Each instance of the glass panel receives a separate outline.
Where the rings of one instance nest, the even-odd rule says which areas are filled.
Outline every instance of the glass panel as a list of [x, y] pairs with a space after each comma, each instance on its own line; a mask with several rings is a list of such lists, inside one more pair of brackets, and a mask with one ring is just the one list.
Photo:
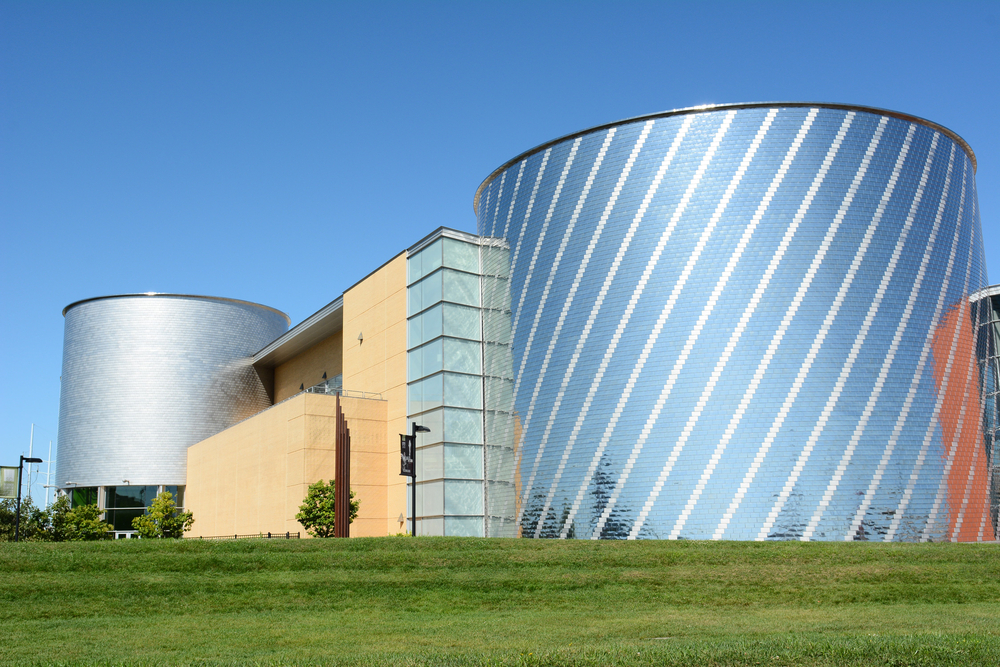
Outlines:
[[444, 504], [444, 482], [429, 482], [417, 484], [417, 494], [418, 516], [430, 516], [443, 514]]
[[474, 273], [479, 273], [479, 246], [449, 238], [443, 239], [444, 247], [444, 265], [455, 268]]
[[413, 348], [417, 346], [422, 342], [421, 337], [421, 316], [408, 319], [407, 328], [407, 344], [408, 348]]
[[173, 495], [173, 499], [177, 508], [184, 508], [184, 494], [185, 486], [167, 486], [163, 488]]
[[430, 429], [430, 432], [422, 433], [417, 433], [417, 448], [429, 445], [439, 443], [443, 441], [443, 412], [440, 408], [418, 416], [413, 419], [409, 419], [407, 423], [407, 432], [412, 434], [412, 424], [415, 420], [417, 423]]
[[480, 300], [480, 289], [478, 276], [455, 271], [445, 270], [443, 274], [443, 298], [448, 301], [470, 305], [479, 306]]
[[445, 416], [444, 435], [447, 440], [451, 442], [482, 444], [482, 419], [480, 411], [466, 410], [451, 408], [444, 409]]
[[443, 404], [443, 379], [441, 374], [425, 379], [421, 381], [423, 392], [422, 403], [419, 409], [411, 411], [414, 413], [421, 412], [439, 407]]
[[444, 474], [450, 478], [460, 478], [483, 479], [483, 450], [481, 446], [447, 444], [444, 448]]
[[444, 484], [446, 485], [445, 494], [444, 513], [449, 515], [456, 514], [482, 514], [484, 510], [483, 503], [482, 482], [470, 481], [447, 480]]
[[422, 301], [422, 283], [412, 286], [407, 289], [407, 300], [408, 304], [407, 315], [412, 315], [423, 310]]
[[442, 272], [438, 272], [428, 277], [427, 277], [420, 283], [422, 304], [424, 308], [428, 307], [442, 300]]
[[157, 494], [158, 486], [152, 485], [148, 486], [116, 486], [106, 487], [106, 498], [105, 507], [110, 508], [137, 508], [148, 507]]
[[442, 322], [442, 305], [440, 304], [412, 318], [408, 322], [408, 348], [412, 349], [418, 347], [425, 342], [436, 338], [441, 335]]
[[423, 370], [421, 349], [414, 350], [408, 351], [407, 356], [407, 379], [409, 383], [424, 376]]
[[442, 335], [442, 321], [443, 305], [439, 304], [429, 309], [422, 314], [421, 335], [421, 343], [432, 340]]
[[420, 412], [420, 406], [422, 406], [422, 388], [423, 386], [421, 382], [415, 382], [407, 386], [407, 394], [408, 404], [407, 408], [409, 414]]
[[443, 354], [447, 361], [445, 369], [455, 371], [476, 374], [482, 373], [482, 362], [481, 345], [476, 342], [446, 338], [443, 342]]
[[[443, 304], [443, 329], [445, 334], [456, 337], [477, 340], [481, 340], [480, 309], [450, 304]], [[425, 337], [427, 332], [425, 327]]]
[[482, 517], [445, 517], [445, 535], [449, 536], [466, 537], [483, 537], [483, 521]]
[[482, 381], [481, 376], [463, 375], [444, 373], [443, 394], [444, 401], [448, 406], [478, 409], [482, 409]]
[[420, 253], [417, 253], [407, 257], [407, 284], [409, 285], [418, 280], [422, 277]]
[[433, 519], [426, 519], [418, 520], [417, 535], [422, 536], [443, 536], [444, 532], [444, 523], [442, 518], [435, 518]]
[[418, 480], [425, 481], [440, 479], [444, 476], [444, 447], [439, 445], [419, 449], [417, 455], [417, 472]]
[[118, 509], [116, 510], [108, 510], [105, 514], [105, 522], [112, 524], [115, 531], [129, 531], [134, 530], [132, 523], [133, 519], [143, 515], [145, 513], [145, 509]]
[[82, 488], [72, 488], [70, 496], [71, 506], [76, 507], [84, 505], [93, 505], [98, 503], [98, 487], [84, 487]]
[[421, 273], [425, 277], [435, 270], [441, 267], [441, 240], [440, 238], [420, 252], [421, 262]]
[[442, 370], [442, 340], [438, 339], [429, 343], [422, 348], [423, 357], [422, 355], [423, 374], [428, 375]]

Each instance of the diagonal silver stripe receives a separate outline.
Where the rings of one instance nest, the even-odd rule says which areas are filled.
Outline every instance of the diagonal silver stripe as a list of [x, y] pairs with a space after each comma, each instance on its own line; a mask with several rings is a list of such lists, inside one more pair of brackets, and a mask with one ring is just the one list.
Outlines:
[[[773, 423], [762, 450], [764, 454], [776, 437], [787, 415], [791, 409], [814, 362], [817, 357], [854, 281], [894, 189], [909, 149], [916, 126], [911, 125], [905, 138], [895, 165], [880, 202], [837, 293], [793, 384], [779, 413]], [[790, 495], [819, 437], [819, 432], [814, 429], [815, 437], [808, 440], [783, 488], [757, 536], [757, 540], [765, 539]], [[866, 169], [873, 159], [873, 154], [878, 142], [873, 139], [868, 152], [862, 162]], [[832, 413], [834, 407], [829, 402], [820, 417], [819, 422], [824, 425]], [[879, 139], [887, 124], [888, 120], [883, 116], [874, 136]], [[852, 200], [864, 175], [860, 173], [851, 187], [856, 189], [851, 196]], [[845, 206], [840, 210], [845, 214], [850, 204], [845, 198]]]
[[507, 239], [509, 228], [521, 183], [523, 174], [527, 160], [523, 160], [520, 164], [515, 184], [504, 227], [501, 237]]
[[[904, 429], [921, 381], [933, 340], [936, 325], [942, 311], [953, 264], [953, 260], [958, 238], [958, 226], [956, 226], [951, 247], [951, 256], [928, 329], [911, 383], [910, 387], [882, 456], [864, 497], [845, 537], [845, 542], [853, 539], [873, 501], [903, 429]], [[954, 161], [955, 145], [952, 144], [945, 180], [940, 198], [937, 212], [921, 262], [907, 307], [900, 324], [905, 330], [905, 324], [914, 308], [918, 294], [934, 249], [944, 210], [948, 197]], [[881, 391], [881, 385], [877, 385], [876, 390]]]
[[[597, 155], [563, 235], [560, 245], [550, 267], [549, 275], [540, 300], [530, 335], [528, 347], [534, 336], [554, 280], [582, 209], [608, 149], [616, 133], [616, 128], [611, 128], [606, 134], [604, 141]], [[574, 284], [553, 331], [535, 383], [522, 429], [522, 441], [526, 438], [529, 430], [538, 396], [546, 375], [553, 351], [559, 339], [564, 322], [577, 285]], [[539, 465], [545, 450], [545, 438], [539, 446], [528, 482], [522, 495], [523, 499], [520, 515], [516, 519], [520, 523], [523, 515], [524, 504], [530, 496]], [[524, 359], [528, 358], [526, 351]]]
[[[584, 335], [588, 335], [598, 311], [624, 258], [626, 252], [637, 229], [653, 199], [683, 139], [693, 122], [693, 116], [685, 118], [646, 193], [620, 246], [587, 324]], [[610, 342], [592, 382], [559, 466], [563, 466], [578, 437], [598, 389], [624, 330], [623, 321], [626, 325], [635, 303], [631, 303]], [[690, 198], [708, 163], [711, 155], [706, 155], [693, 177], [687, 191], [678, 206], [673, 219], [653, 255], [657, 259], [672, 231], [681, 210]], [[588, 471], [586, 480], [577, 495], [576, 501], [571, 507], [560, 531], [560, 538], [565, 538], [579, 509], [582, 496], [594, 471]], [[714, 154], [734, 117], [727, 114], [709, 149], [709, 154]], [[638, 298], [633, 291], [633, 299]]]
[[[812, 203], [831, 166], [855, 114], [850, 111], [845, 118], [796, 214], [775, 251], [753, 294], [739, 320], [704, 390], [695, 410], [689, 418], [678, 444], [692, 433], [726, 366], [764, 295], [787, 250]], [[735, 430], [731, 421], [730, 428], [724, 434], [667, 539], [677, 539], [681, 531], [692, 513], [722, 457]], [[780, 185], [806, 135], [812, 122], [819, 110], [813, 109], [808, 117], [760, 206], [751, 226], [755, 226]], [[747, 395], [752, 396], [764, 373], [758, 366], [759, 378], [755, 376], [743, 397], [748, 403]], [[733, 417], [737, 424], [742, 414], [738, 409], [739, 417]]]
[[[491, 222], [491, 226], [489, 236], [493, 237], [495, 234], [496, 225], [499, 215], [500, 205], [502, 198], [507, 174], [506, 170], [502, 173], [498, 189], [494, 211]], [[490, 189], [490, 193], [492, 193], [492, 186]], [[487, 199], [487, 207], [488, 205], [489, 199]]]
[[[729, 260], [689, 336], [646, 422], [596, 526], [594, 535], [599, 536], [609, 518], [642, 450], [656, 423], [689, 356], [707, 321], [780, 184], [819, 110], [810, 110], [755, 213], [730, 256]], [[772, 108], [759, 130], [704, 231], [700, 242], [702, 250], [723, 214], [778, 112]], [[646, 360], [652, 351], [657, 338], [698, 259], [700, 252], [696, 250], [675, 286], [633, 373], [632, 379], [636, 381]], [[632, 528], [628, 538], [636, 539], [658, 493], [655, 485], [654, 490]]]
[[[720, 445], [724, 448], [735, 435], [737, 429], [748, 409], [767, 370], [808, 291], [827, 253], [863, 179], [887, 121], [884, 117], [870, 142], [863, 161], [859, 166], [854, 178], [801, 283], [757, 368], [753, 377], [725, 431]], [[785, 404], [757, 453], [754, 460], [712, 537], [716, 540], [721, 539], [746, 494], [794, 400], [808, 366], [800, 371], [800, 380], [793, 385], [793, 393], [786, 397]], [[800, 220], [806, 214], [855, 118], [855, 112], [848, 112], [805, 199], [796, 215], [796, 220]]]
[[[560, 198], [562, 189], [574, 162], [577, 152], [582, 141], [582, 137], [578, 137], [573, 143], [557, 184], [537, 239], [534, 245], [534, 249], [521, 291], [521, 297], [522, 305], [526, 298], [540, 251], [544, 243], [552, 216]], [[530, 356], [532, 346], [539, 319], [544, 305], [544, 300], [535, 310], [535, 316], [521, 358], [521, 362], [515, 378], [512, 396], [512, 405], [517, 406], [517, 399], [527, 361]], [[521, 464], [526, 425], [522, 425], [520, 436], [515, 446], [515, 470], [519, 470]], [[514, 341], [520, 315], [520, 308], [512, 325], [511, 341]], [[517, 521], [519, 525], [523, 509], [523, 501], [522, 506], [518, 512]]]
[[[933, 440], [933, 436], [939, 424], [939, 417], [948, 388], [957, 347], [966, 319], [959, 314], [958, 322], [953, 333], [948, 356], [935, 403], [920, 449], [906, 487], [883, 541], [891, 542], [900, 526], [908, 506], [931, 444]], [[948, 261], [945, 285], [946, 291], [956, 254], [960, 231], [963, 225], [963, 219], [966, 191], [967, 161], [963, 168], [962, 181], [957, 218], [955, 236]], [[971, 270], [971, 261], [967, 261], [963, 286], [961, 294], [967, 296]], [[940, 307], [932, 320], [931, 327], [932, 332], [939, 325]]]
[[[922, 275], [912, 288], [908, 304], [897, 328], [861, 417], [820, 502], [804, 532], [801, 539], [806, 542], [811, 538], [836, 492], [877, 404], [903, 335], [908, 325], [910, 315], [922, 281]], [[848, 379], [875, 317], [893, 276], [912, 226], [916, 211], [920, 203], [936, 150], [939, 134], [934, 133], [920, 180], [902, 229], [879, 286], [841, 375], [844, 384], [837, 383], [841, 391]], [[839, 397], [837, 389], [831, 399], [835, 403]], [[817, 438], [821, 431], [816, 431]]]
[[[551, 153], [551, 147], [544, 152], [535, 180], [525, 213], [521, 221], [518, 237], [511, 260], [509, 271], [508, 290], [516, 268], [525, 231], [532, 212], [539, 187]], [[511, 430], [514, 420], [514, 405], [512, 399], [509, 409], [510, 418], [506, 420], [503, 441], [508, 442], [511, 435]], [[514, 295], [510, 294], [512, 315], [519, 314], [521, 304], [523, 303], [524, 291], [522, 290], [518, 295], [517, 306], [514, 305]], [[517, 320], [514, 316], [510, 337], [511, 345], [513, 343]], [[511, 217], [509, 213], [507, 224], [504, 231], [504, 238], [507, 238]], [[527, 160], [521, 162], [522, 171]], [[520, 174], [517, 182], [520, 183]], [[513, 202], [510, 210], [513, 211]], [[509, 509], [505, 507], [505, 513]]]
[[[598, 525], [598, 530], [603, 528], [641, 452], [672, 392], [674, 386], [707, 322], [758, 225], [786, 174], [818, 112], [817, 108], [811, 109], [751, 220], [731, 255], [725, 268], [678, 357], [629, 457]], [[630, 531], [628, 539], [636, 539], [656, 501], [663, 486], [700, 416], [730, 354], [723, 354], [722, 366], [717, 365], [706, 388], [674, 446], [644, 505]], [[721, 216], [724, 209], [721, 205], [714, 217]], [[677, 528], [668, 538], [676, 540]], [[749, 167], [749, 163], [745, 158], [744, 165]], [[758, 133], [759, 140], [764, 137]]]
[[[561, 327], [569, 313], [577, 291], [605, 227], [636, 160], [655, 122], [651, 120], [646, 122], [626, 162], [592, 235], [577, 272], [559, 319], [559, 327]], [[585, 326], [578, 340], [576, 348], [565, 373], [547, 422], [541, 441], [542, 449], [546, 446], [568, 385], [608, 289], [617, 269], [617, 263], [606, 277], [604, 289], [600, 292]], [[568, 448], [564, 453], [550, 487], [535, 530], [536, 538], [539, 534], [549, 510], [554, 493], [565, 467], [568, 456]], [[674, 141], [673, 152], [686, 131], [686, 125]], [[634, 226], [631, 233], [626, 234], [625, 249], [634, 231]], [[624, 252], [622, 248], [619, 252], [619, 262]], [[555, 346], [551, 343], [550, 350]]]
[[[680, 295], [723, 214], [779, 110], [773, 108], [768, 113], [746, 151], [728, 186], [708, 223], [703, 230], [676, 282], [638, 358], [599, 443], [590, 468], [595, 470], [625, 409], [644, 366]], [[614, 506], [624, 481], [620, 478], [593, 531], [591, 539], [599, 538], [611, 510]], [[642, 288], [650, 280], [655, 264], [650, 264], [639, 284]], [[637, 297], [631, 307], [638, 301]]]

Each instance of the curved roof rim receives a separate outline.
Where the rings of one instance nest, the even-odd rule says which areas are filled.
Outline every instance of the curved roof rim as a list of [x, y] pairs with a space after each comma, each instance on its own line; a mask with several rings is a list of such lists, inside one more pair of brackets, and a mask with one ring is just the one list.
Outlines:
[[89, 302], [101, 300], [131, 297], [167, 297], [196, 299], [225, 302], [247, 305], [271, 311], [283, 317], [290, 326], [290, 317], [285, 313], [272, 307], [257, 303], [244, 300], [222, 297], [200, 295], [168, 293], [147, 292], [145, 293], [130, 293], [93, 297], [76, 301], [69, 304], [61, 311], [64, 317], [69, 310], [79, 305]]
[[745, 103], [711, 104], [651, 113], [602, 124], [571, 133], [546, 142], [528, 150], [509, 160], [496, 169], [481, 183], [474, 196], [474, 214], [478, 216], [478, 202], [483, 189], [499, 174], [512, 165], [551, 146], [580, 136], [612, 127], [653, 119], [707, 111], [769, 107], [817, 107], [874, 113], [924, 125], [944, 134], [957, 143], [966, 152], [972, 163], [975, 174], [977, 167], [976, 157], [970, 145], [959, 135], [945, 126], [914, 115], [871, 106], [835, 103], [805, 102], [751, 102]]

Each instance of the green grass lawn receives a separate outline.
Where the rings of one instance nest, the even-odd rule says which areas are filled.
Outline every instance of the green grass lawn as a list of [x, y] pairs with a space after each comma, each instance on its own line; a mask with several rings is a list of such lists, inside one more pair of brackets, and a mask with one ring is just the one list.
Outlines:
[[226, 542], [129, 540], [116, 542], [0, 544], [0, 662], [7, 664], [427, 664], [604, 665], [676, 664], [725, 665], [1000, 665], [1000, 546], [956, 544], [768, 543], [657, 541], [615, 542], [433, 538], [384, 538], [378, 539]]

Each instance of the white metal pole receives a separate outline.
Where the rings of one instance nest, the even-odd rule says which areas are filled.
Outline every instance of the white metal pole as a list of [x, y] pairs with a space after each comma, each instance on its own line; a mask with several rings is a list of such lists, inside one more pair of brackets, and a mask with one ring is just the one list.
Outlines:
[[[32, 422], [31, 426], [31, 430], [29, 442], [29, 458], [33, 458], [33, 437], [34, 425]], [[31, 497], [31, 463], [29, 463], [28, 470], [28, 482], [27, 496], [29, 500]]]
[[48, 453], [47, 462], [45, 502], [45, 508], [47, 509], [49, 506], [49, 489], [51, 485], [51, 456], [52, 442], [50, 439]]

